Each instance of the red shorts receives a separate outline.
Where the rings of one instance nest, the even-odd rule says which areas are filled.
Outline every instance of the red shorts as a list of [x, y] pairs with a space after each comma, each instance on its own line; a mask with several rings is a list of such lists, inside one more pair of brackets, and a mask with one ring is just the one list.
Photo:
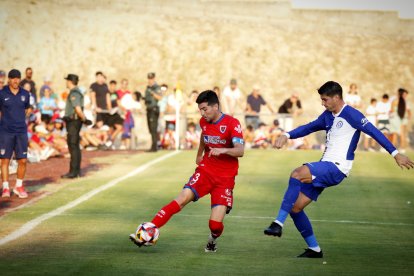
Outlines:
[[190, 178], [187, 184], [183, 187], [191, 189], [195, 196], [194, 202], [206, 195], [209, 194], [211, 195], [211, 206], [212, 208], [218, 205], [222, 205], [227, 206], [227, 213], [229, 213], [232, 207], [233, 203], [233, 190], [235, 183], [235, 177], [227, 177], [215, 176], [197, 168], [194, 174]]

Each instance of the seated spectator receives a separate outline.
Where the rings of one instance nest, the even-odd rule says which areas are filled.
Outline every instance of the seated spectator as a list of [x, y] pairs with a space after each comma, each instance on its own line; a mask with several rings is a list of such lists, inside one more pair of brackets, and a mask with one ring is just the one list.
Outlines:
[[124, 120], [123, 125], [122, 140], [122, 144], [120, 148], [124, 150], [126, 149], [130, 149], [131, 145], [131, 139], [132, 129], [136, 126], [131, 111], [135, 107], [131, 104], [136, 102], [133, 100], [132, 93], [128, 89], [128, 80], [124, 78], [121, 82], [121, 89], [117, 90], [118, 98], [120, 101], [120, 108], [121, 108]]
[[268, 133], [266, 124], [262, 122], [263, 123], [259, 123], [258, 129], [254, 131], [254, 139], [253, 148], [261, 148], [266, 149], [269, 145]]
[[282, 115], [279, 119], [280, 119], [281, 126], [286, 130], [284, 131], [289, 131], [293, 129], [294, 121], [293, 123], [293, 118], [302, 114], [302, 105], [297, 94], [292, 94], [290, 98], [286, 99], [283, 104], [279, 107], [278, 113]]
[[163, 149], [172, 150], [176, 149], [175, 141], [176, 143], [175, 134], [175, 125], [173, 124], [168, 124], [166, 131], [163, 136], [161, 142], [161, 146]]
[[273, 126], [270, 128], [269, 133], [271, 144], [271, 145], [275, 145], [276, 140], [285, 132], [280, 126], [279, 119], [278, 121], [277, 119], [273, 121]]
[[54, 113], [54, 112], [57, 108], [56, 100], [51, 97], [51, 91], [49, 88], [45, 88], [44, 91], [44, 96], [40, 98], [39, 107], [41, 114], [41, 121], [46, 122], [44, 123], [49, 124], [50, 121]]
[[198, 148], [200, 141], [200, 132], [196, 130], [196, 125], [192, 122], [188, 124], [185, 138], [186, 142], [186, 149], [198, 149]]
[[254, 129], [252, 125], [248, 125], [244, 132], [243, 133], [243, 138], [245, 142], [245, 148], [249, 149], [253, 147], [254, 140], [255, 136]]

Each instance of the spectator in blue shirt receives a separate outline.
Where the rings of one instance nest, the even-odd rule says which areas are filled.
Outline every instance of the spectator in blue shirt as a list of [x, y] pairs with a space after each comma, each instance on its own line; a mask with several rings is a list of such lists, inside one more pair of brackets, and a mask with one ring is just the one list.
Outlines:
[[255, 85], [252, 92], [247, 98], [246, 112], [245, 119], [246, 125], [251, 125], [256, 129], [257, 129], [260, 122], [260, 119], [259, 114], [261, 110], [261, 105], [266, 105], [271, 113], [273, 114], [274, 112], [271, 106], [267, 105], [266, 101], [264, 99], [260, 94], [260, 87], [257, 85]]
[[51, 90], [47, 88], [45, 89], [44, 90], [44, 95], [40, 100], [39, 104], [39, 108], [41, 113], [41, 120], [47, 124], [49, 123], [54, 113], [54, 111], [57, 107], [56, 100], [51, 97]]

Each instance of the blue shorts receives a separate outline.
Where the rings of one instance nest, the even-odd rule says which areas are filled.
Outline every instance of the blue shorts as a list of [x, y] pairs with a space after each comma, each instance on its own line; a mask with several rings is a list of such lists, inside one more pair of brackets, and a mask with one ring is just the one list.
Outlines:
[[15, 159], [23, 159], [27, 158], [28, 144], [28, 137], [27, 133], [10, 133], [4, 132], [0, 134], [0, 159], [10, 159], [15, 152]]
[[342, 173], [334, 163], [327, 161], [320, 161], [318, 162], [313, 162], [304, 164], [309, 168], [312, 176], [312, 183], [307, 184], [303, 183], [301, 185], [301, 192], [314, 201], [316, 201], [318, 197], [322, 192], [325, 188], [339, 184], [347, 176], [343, 173]]

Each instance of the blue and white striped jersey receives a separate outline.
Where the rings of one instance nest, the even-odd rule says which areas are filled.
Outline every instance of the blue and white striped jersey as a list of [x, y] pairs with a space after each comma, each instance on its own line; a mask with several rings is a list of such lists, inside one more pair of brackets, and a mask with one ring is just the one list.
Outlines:
[[322, 130], [326, 130], [326, 147], [322, 157], [321, 161], [329, 161], [334, 163], [345, 175], [349, 175], [353, 163], [355, 150], [359, 140], [361, 131], [369, 135], [373, 138], [394, 157], [398, 152], [389, 140], [373, 125], [369, 121], [361, 112], [350, 106], [345, 105], [338, 114], [334, 114], [326, 110], [315, 120], [305, 125], [299, 127], [287, 133], [288, 138], [294, 139], [305, 136], [311, 133]]

